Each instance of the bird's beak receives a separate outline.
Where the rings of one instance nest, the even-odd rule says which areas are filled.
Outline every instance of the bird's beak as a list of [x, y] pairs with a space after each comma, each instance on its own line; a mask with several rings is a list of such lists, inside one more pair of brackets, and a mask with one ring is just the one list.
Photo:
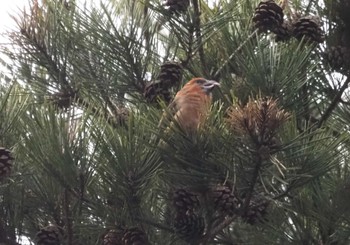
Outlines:
[[220, 83], [217, 82], [213, 80], [206, 80], [206, 83], [204, 85], [205, 89], [210, 91], [211, 90], [216, 86], [220, 87]]

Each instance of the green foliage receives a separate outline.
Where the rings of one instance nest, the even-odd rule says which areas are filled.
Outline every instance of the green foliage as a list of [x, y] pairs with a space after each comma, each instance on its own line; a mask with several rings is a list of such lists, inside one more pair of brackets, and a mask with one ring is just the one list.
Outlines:
[[[334, 73], [324, 58], [324, 49], [343, 37], [328, 36], [324, 44], [313, 44], [304, 39], [275, 42], [273, 31], [261, 33], [253, 29], [252, 17], [259, 1], [191, 1], [186, 10], [171, 12], [168, 6], [178, 1], [110, 1], [81, 5], [72, 1], [32, 1], [29, 9], [15, 17], [17, 28], [10, 36], [15, 46], [1, 49], [11, 60], [11, 65], [1, 59], [1, 67], [10, 71], [11, 76], [3, 72], [0, 83], [0, 146], [11, 150], [15, 158], [11, 175], [0, 182], [0, 244], [17, 244], [18, 237], [25, 236], [34, 241], [38, 230], [49, 225], [59, 225], [64, 233], [62, 244], [102, 244], [107, 230], [117, 230], [132, 236], [128, 229], [136, 227], [146, 233], [150, 244], [239, 244], [349, 244], [349, 224], [349, 132], [348, 71], [342, 70], [344, 74]], [[183, 83], [196, 76], [219, 80], [221, 84], [220, 90], [214, 90], [212, 106], [204, 124], [194, 133], [185, 132], [172, 116], [164, 101], [159, 101], [159, 105], [148, 104], [144, 92], [147, 84], [156, 82], [161, 65], [168, 60], [179, 62], [183, 70]], [[320, 15], [330, 31], [348, 28], [345, 16], [336, 17], [340, 2], [334, 5], [327, 1], [325, 7], [319, 6], [317, 1], [295, 1], [282, 1], [286, 20], [295, 20], [300, 13]], [[198, 200], [199, 206], [184, 212], [176, 209], [182, 202], [173, 204], [173, 191], [184, 189]], [[221, 194], [219, 186], [232, 191], [230, 195]], [[167, 91], [172, 96], [180, 87], [173, 88]], [[226, 212], [219, 202], [233, 208]], [[200, 228], [202, 220], [206, 226], [203, 232]]]

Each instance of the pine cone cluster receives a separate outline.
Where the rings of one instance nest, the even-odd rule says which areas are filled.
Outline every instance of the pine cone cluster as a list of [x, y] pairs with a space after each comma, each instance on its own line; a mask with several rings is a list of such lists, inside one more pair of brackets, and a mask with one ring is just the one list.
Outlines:
[[237, 195], [235, 188], [231, 188], [230, 186], [226, 185], [221, 185], [221, 184], [216, 186], [210, 191], [210, 196], [214, 203], [214, 208], [219, 211], [219, 212], [224, 214], [233, 215], [235, 211], [239, 208], [241, 203]]
[[63, 237], [63, 230], [61, 227], [54, 225], [50, 225], [40, 229], [40, 230], [36, 235], [36, 244], [39, 245], [60, 245], [61, 242]]
[[171, 95], [170, 90], [171, 88], [180, 84], [182, 77], [182, 67], [179, 63], [175, 62], [165, 62], [161, 67], [160, 72], [155, 81], [150, 83], [145, 87], [144, 92], [144, 96], [149, 103], [156, 103], [160, 99], [168, 103], [171, 101]]
[[136, 227], [127, 228], [123, 228], [119, 227], [118, 228], [109, 230], [103, 237], [102, 239], [103, 241], [103, 245], [145, 245], [149, 244], [149, 242], [147, 236], [143, 231]]
[[12, 167], [12, 162], [14, 159], [11, 154], [11, 151], [3, 147], [0, 147], [0, 180], [4, 179], [10, 175]]
[[321, 28], [321, 24], [318, 17], [314, 16], [308, 16], [302, 17], [297, 20], [292, 22], [288, 21], [284, 21], [283, 16], [284, 18], [283, 9], [273, 0], [266, 0], [260, 2], [255, 10], [253, 18], [253, 22], [256, 28], [261, 32], [265, 33], [269, 31], [275, 34], [276, 41], [285, 41], [289, 40], [293, 35], [296, 39], [300, 40], [304, 39], [309, 42], [320, 43], [324, 41], [324, 37], [323, 32]]
[[346, 47], [342, 46], [330, 46], [326, 51], [324, 55], [324, 56], [330, 67], [336, 71], [346, 71], [350, 69], [350, 49]]

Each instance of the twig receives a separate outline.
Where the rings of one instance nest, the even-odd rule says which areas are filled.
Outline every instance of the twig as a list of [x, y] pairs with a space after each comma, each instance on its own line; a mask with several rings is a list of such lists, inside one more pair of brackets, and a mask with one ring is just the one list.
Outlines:
[[253, 193], [255, 186], [256, 183], [259, 176], [260, 169], [262, 165], [262, 159], [260, 155], [257, 155], [256, 164], [252, 178], [251, 185], [248, 192], [243, 204], [242, 208], [242, 212], [246, 212], [245, 211], [248, 207], [250, 203]]
[[317, 128], [320, 128], [327, 119], [329, 118], [336, 107], [341, 101], [341, 97], [348, 86], [350, 82], [350, 76], [348, 76], [346, 80], [338, 92], [329, 106], [325, 112], [322, 116], [317, 125]]

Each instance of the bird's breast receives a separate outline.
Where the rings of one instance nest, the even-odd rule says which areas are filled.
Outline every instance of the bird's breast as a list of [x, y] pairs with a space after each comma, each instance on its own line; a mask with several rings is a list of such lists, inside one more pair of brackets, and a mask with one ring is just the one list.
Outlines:
[[187, 96], [183, 96], [179, 97], [177, 103], [176, 101], [177, 107], [177, 112], [175, 118], [183, 129], [192, 131], [197, 129], [206, 117], [210, 102], [210, 97], [205, 94], [192, 94], [188, 93]]

